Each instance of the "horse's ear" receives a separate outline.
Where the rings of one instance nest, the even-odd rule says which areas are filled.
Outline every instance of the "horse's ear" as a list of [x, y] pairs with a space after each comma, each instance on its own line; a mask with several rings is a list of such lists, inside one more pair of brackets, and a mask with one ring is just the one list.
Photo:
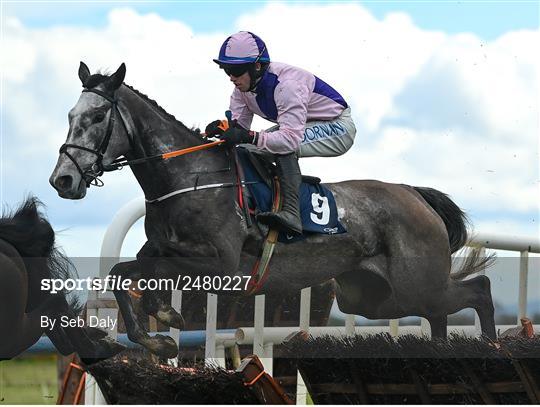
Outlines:
[[126, 71], [126, 67], [124, 63], [122, 63], [116, 72], [110, 76], [105, 85], [108, 90], [113, 91], [119, 88], [123, 82], [125, 77]]
[[85, 63], [81, 61], [80, 64], [78, 72], [78, 75], [83, 85], [83, 87], [86, 82], [86, 81], [90, 75], [90, 71], [86, 64]]

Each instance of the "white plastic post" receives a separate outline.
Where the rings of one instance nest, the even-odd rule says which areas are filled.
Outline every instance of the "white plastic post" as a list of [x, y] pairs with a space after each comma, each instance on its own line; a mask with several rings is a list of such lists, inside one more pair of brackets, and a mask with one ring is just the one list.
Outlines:
[[[171, 307], [175, 310], [181, 313], [182, 294], [182, 290], [173, 290], [171, 294]], [[179, 338], [180, 330], [176, 328], [171, 327], [169, 331], [169, 335], [173, 338], [179, 346]], [[167, 360], [169, 364], [176, 367], [178, 366], [178, 357]]]
[[310, 315], [311, 290], [311, 287], [308, 287], [301, 290], [300, 307], [299, 328], [309, 333]]
[[216, 343], [217, 321], [217, 308], [218, 296], [215, 294], [208, 294], [207, 297], [206, 339], [205, 344], [205, 365], [217, 365], [216, 356]]
[[[309, 333], [310, 325], [310, 314], [311, 292], [311, 287], [308, 287], [301, 290], [300, 304], [300, 308], [299, 327], [300, 329]], [[303, 405], [307, 404], [307, 388], [299, 371], [297, 371], [297, 390], [296, 405]]]
[[297, 371], [297, 381], [296, 400], [296, 404], [299, 405], [306, 405], [307, 403], [307, 387], [304, 382], [302, 377], [300, 371]]
[[[94, 378], [89, 374], [86, 375], [85, 390], [85, 405], [101, 405], [106, 403], [102, 402], [103, 397], [100, 393], [99, 388]], [[87, 324], [89, 321], [90, 316], [97, 316], [98, 310], [95, 308], [87, 308]], [[87, 300], [88, 302], [97, 300], [97, 291], [89, 291]]]
[[[171, 307], [178, 312], [181, 313], [182, 297], [182, 291], [180, 290], [173, 290], [171, 294]], [[180, 329], [170, 327], [170, 335], [177, 343], [178, 345], [179, 341], [179, 337]]]
[[221, 344], [216, 345], [216, 354], [215, 361], [217, 366], [224, 368], [226, 368], [225, 355], [225, 347], [223, 343], [219, 343]]
[[265, 295], [258, 295], [255, 297], [254, 314], [254, 335], [253, 350], [253, 354], [257, 356], [262, 360], [264, 356], [264, 325], [265, 303]]
[[273, 350], [274, 344], [271, 342], [266, 342], [268, 343], [264, 343], [264, 358], [262, 361], [264, 367], [266, 372], [270, 375], [274, 374], [273, 373]]
[[84, 399], [85, 405], [105, 405], [106, 403], [99, 389], [99, 387], [93, 376], [87, 373], [85, 380], [85, 388]]
[[[100, 390], [94, 378], [89, 374], [87, 374], [85, 389], [85, 404], [90, 405], [103, 405], [107, 404], [105, 399]], [[97, 307], [87, 307], [87, 324], [89, 324], [92, 319], [97, 317], [99, 320], [104, 319], [111, 318], [112, 321], [118, 321], [118, 308], [101, 308]], [[93, 290], [89, 290], [88, 295], [87, 304], [95, 303], [99, 300], [114, 300], [114, 296], [113, 293], [108, 291], [103, 293]], [[109, 327], [103, 329], [107, 331], [108, 336], [116, 340], [118, 333], [117, 331], [118, 323], [116, 323], [113, 328]]]
[[389, 322], [389, 326], [390, 334], [392, 337], [397, 337], [399, 333], [399, 319], [391, 319]]

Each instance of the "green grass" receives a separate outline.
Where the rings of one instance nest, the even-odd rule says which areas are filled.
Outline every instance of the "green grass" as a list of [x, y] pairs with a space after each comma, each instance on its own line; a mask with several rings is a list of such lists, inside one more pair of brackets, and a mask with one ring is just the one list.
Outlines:
[[0, 362], [0, 405], [13, 404], [55, 404], [58, 395], [57, 386], [57, 368], [56, 355], [43, 355], [18, 358], [12, 360]]

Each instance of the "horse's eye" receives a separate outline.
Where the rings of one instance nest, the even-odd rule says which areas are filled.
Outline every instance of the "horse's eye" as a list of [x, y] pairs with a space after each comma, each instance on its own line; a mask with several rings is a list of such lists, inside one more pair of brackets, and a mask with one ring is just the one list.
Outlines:
[[105, 117], [105, 114], [103, 113], [99, 113], [94, 116], [93, 121], [94, 125], [96, 123], [102, 122]]

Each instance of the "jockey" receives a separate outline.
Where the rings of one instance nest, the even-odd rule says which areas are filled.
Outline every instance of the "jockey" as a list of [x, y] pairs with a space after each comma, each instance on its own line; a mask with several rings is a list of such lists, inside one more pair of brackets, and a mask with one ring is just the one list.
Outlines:
[[[223, 130], [219, 119], [206, 126], [206, 136], [217, 136], [230, 145], [249, 143], [274, 155], [283, 194], [283, 203], [280, 211], [276, 213], [268, 212], [257, 215], [257, 220], [269, 226], [293, 235], [302, 233], [299, 205], [299, 190], [302, 179], [297, 157], [324, 156], [338, 156], [343, 154], [352, 146], [356, 132], [349, 106], [338, 92], [314, 75], [302, 69], [282, 63], [271, 62], [266, 44], [252, 32], [241, 31], [227, 38], [221, 47], [218, 58], [214, 60], [235, 85], [230, 101], [232, 115], [231, 128]], [[249, 130], [254, 114], [278, 124], [272, 128], [258, 132]]]

